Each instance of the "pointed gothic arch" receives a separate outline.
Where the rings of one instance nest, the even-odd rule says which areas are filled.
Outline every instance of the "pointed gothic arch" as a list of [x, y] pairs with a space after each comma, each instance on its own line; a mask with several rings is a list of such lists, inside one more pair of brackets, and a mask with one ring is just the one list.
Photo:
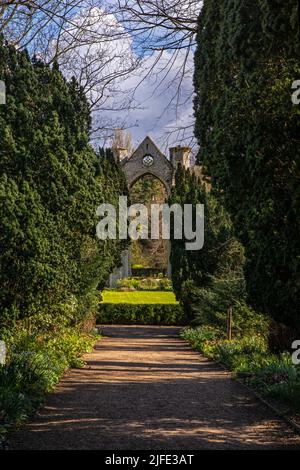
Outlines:
[[[170, 160], [165, 156], [148, 135], [132, 154], [128, 156], [126, 148], [118, 148], [114, 149], [114, 155], [116, 160], [120, 162], [126, 178], [129, 190], [130, 191], [134, 184], [145, 175], [151, 175], [159, 180], [164, 186], [168, 197], [171, 193], [171, 190], [174, 183], [174, 176], [178, 164], [182, 165], [186, 168], [190, 168], [190, 155], [191, 149], [188, 147], [183, 147], [179, 146], [170, 148]], [[131, 275], [130, 256], [129, 250], [125, 250], [122, 255], [122, 267], [116, 268], [110, 276], [109, 285], [115, 287], [117, 280]], [[171, 266], [169, 261], [168, 266], [168, 276], [171, 277]], [[168, 249], [170, 255], [170, 245]]]
[[155, 144], [150, 137], [146, 137], [130, 157], [121, 160], [121, 164], [126, 177], [129, 189], [142, 177], [148, 174], [160, 180], [166, 189], [168, 195], [170, 195], [173, 182], [174, 172], [174, 167], [171, 163]]

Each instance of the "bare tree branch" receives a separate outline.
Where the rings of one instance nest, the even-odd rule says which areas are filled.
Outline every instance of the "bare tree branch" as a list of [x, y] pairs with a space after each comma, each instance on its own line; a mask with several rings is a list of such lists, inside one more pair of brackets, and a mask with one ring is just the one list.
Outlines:
[[[135, 97], [138, 90], [150, 78], [157, 82], [152, 93], [169, 93], [170, 97], [166, 106], [161, 115], [172, 108], [177, 119], [190, 100], [192, 95], [187, 96], [182, 92], [183, 82], [192, 75], [192, 58], [197, 28], [197, 18], [202, 5], [202, 0], [34, 0], [1, 0], [0, 11], [0, 31], [9, 42], [20, 48], [28, 48], [30, 54], [35, 54], [49, 63], [57, 60], [67, 77], [75, 76], [82, 86], [88, 97], [94, 116], [93, 139], [97, 135], [102, 137], [115, 128], [131, 125], [122, 118], [115, 117], [102, 120], [100, 112], [110, 110], [115, 114], [141, 107], [141, 103], [137, 103]], [[134, 74], [140, 76], [133, 87], [127, 89], [123, 84]], [[190, 124], [180, 124], [178, 128], [178, 138], [184, 139], [187, 134], [185, 127], [190, 128]], [[176, 132], [169, 129], [169, 139]]]

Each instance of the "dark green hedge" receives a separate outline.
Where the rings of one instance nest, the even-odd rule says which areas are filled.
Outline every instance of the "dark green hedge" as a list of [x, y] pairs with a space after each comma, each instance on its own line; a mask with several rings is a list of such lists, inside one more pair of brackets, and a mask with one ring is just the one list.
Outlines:
[[13, 320], [36, 315], [38, 311], [73, 321], [79, 321], [94, 309], [94, 302], [99, 290], [103, 288], [110, 273], [119, 261], [120, 255], [127, 243], [123, 240], [98, 240], [95, 236], [96, 226], [99, 221], [95, 211], [102, 201], [116, 205], [120, 195], [127, 194], [127, 186], [124, 174], [114, 160], [111, 152], [102, 151], [97, 155], [89, 143], [90, 119], [89, 105], [80, 87], [74, 79], [67, 83], [56, 64], [50, 67], [8, 44], [0, 37], [0, 77], [6, 84], [7, 104], [0, 107], [0, 276], [0, 329], [4, 325], [10, 329]]
[[235, 235], [245, 248], [246, 263], [244, 268], [249, 301], [254, 308], [268, 314], [275, 320], [300, 330], [300, 312], [299, 308], [300, 286], [299, 280], [300, 268], [299, 246], [300, 230], [300, 187], [299, 182], [300, 160], [299, 143], [300, 107], [293, 104], [291, 98], [293, 81], [300, 77], [300, 53], [298, 7], [296, 0], [229, 0], [223, 1], [205, 0], [200, 14], [195, 57], [195, 131], [200, 147], [198, 158], [211, 178], [212, 185], [231, 217]]
[[104, 303], [99, 305], [97, 318], [97, 322], [103, 324], [137, 324], [144, 325], [148, 324], [151, 325], [181, 325], [185, 324], [185, 320], [183, 310], [181, 306], [177, 304], [106, 304]]

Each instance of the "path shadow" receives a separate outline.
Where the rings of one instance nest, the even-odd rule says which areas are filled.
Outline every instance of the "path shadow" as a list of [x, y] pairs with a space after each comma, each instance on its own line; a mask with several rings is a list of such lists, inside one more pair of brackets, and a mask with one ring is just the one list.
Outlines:
[[[178, 349], [168, 333], [174, 334], [174, 328], [145, 327], [142, 332], [140, 327], [126, 327], [105, 327], [110, 336], [101, 342], [94, 354], [90, 356], [86, 368], [70, 371], [60, 385], [56, 392], [48, 397], [46, 405], [32, 422], [12, 437], [11, 449], [108, 449], [145, 450], [242, 449], [299, 449], [299, 439], [284, 423], [277, 419], [241, 385], [235, 382], [213, 362], [202, 358], [178, 339]], [[146, 344], [136, 344], [137, 338]], [[129, 344], [121, 344], [124, 337]]]

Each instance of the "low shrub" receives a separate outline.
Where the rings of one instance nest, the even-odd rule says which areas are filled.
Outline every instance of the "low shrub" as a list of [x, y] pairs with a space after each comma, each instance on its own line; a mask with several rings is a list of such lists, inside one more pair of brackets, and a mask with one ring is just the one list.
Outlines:
[[251, 370], [251, 365], [256, 362], [256, 360], [267, 356], [268, 353], [266, 341], [259, 335], [249, 337], [239, 338], [231, 341], [225, 340], [219, 343], [216, 349], [217, 359], [232, 370], [242, 372], [247, 372]]
[[269, 387], [268, 392], [269, 396], [286, 404], [286, 405], [294, 410], [298, 413], [300, 413], [300, 381], [296, 382], [283, 382]]
[[260, 364], [254, 364], [253, 371], [254, 369], [255, 375], [253, 382], [257, 387], [261, 388], [265, 388], [266, 386], [269, 391], [275, 386], [285, 383], [293, 383], [297, 382], [300, 377], [299, 375], [300, 369], [295, 366], [291, 361], [291, 356], [287, 353], [283, 353], [277, 356], [275, 355], [270, 355]]
[[117, 284], [119, 290], [141, 290], [141, 291], [145, 290], [150, 291], [148, 290], [158, 291], [156, 290], [163, 291], [172, 291], [172, 283], [170, 279], [164, 277], [150, 278], [139, 278], [132, 277], [128, 278], [120, 279]]
[[185, 320], [183, 310], [179, 304], [115, 304], [101, 303], [99, 306], [97, 318], [97, 322], [101, 324], [128, 324], [151, 325], [185, 325]]
[[232, 308], [232, 331], [235, 336], [248, 336], [260, 334], [266, 337], [269, 335], [270, 327], [270, 322], [269, 318], [251, 308], [244, 300], [236, 299], [227, 299], [219, 286], [222, 282], [217, 283], [216, 280], [211, 288], [200, 288], [194, 289], [191, 293], [191, 308], [193, 312], [193, 316], [192, 325], [213, 325], [225, 331], [226, 331], [227, 311], [229, 304]]
[[282, 353], [277, 355], [270, 352], [267, 340], [264, 335], [256, 335], [241, 337], [237, 337], [229, 342], [226, 338], [223, 331], [216, 327], [204, 325], [197, 328], [187, 328], [183, 330], [181, 334], [184, 339], [190, 343], [193, 348], [199, 350], [208, 357], [212, 358], [222, 363], [229, 369], [238, 373], [244, 373], [248, 384], [253, 387], [265, 396], [274, 398], [300, 412], [300, 367], [293, 364], [291, 359], [291, 355], [287, 353]]
[[195, 349], [202, 351], [205, 346], [206, 342], [214, 342], [219, 339], [223, 337], [222, 332], [216, 328], [208, 325], [203, 325], [202, 327], [194, 328], [187, 328], [183, 330], [182, 335]]
[[0, 339], [5, 339], [8, 353], [5, 365], [0, 366], [0, 445], [10, 429], [22, 423], [41, 403], [45, 394], [53, 389], [67, 368], [72, 367], [81, 367], [84, 363], [81, 358], [83, 353], [91, 351], [95, 340], [95, 335], [83, 333], [79, 328], [56, 324], [54, 332], [52, 328], [45, 332], [46, 327], [52, 325], [51, 320], [45, 316], [44, 331], [38, 331], [37, 324], [33, 321], [29, 329], [24, 327], [24, 322], [11, 332], [2, 331]]

